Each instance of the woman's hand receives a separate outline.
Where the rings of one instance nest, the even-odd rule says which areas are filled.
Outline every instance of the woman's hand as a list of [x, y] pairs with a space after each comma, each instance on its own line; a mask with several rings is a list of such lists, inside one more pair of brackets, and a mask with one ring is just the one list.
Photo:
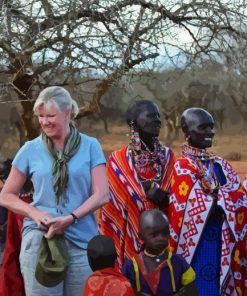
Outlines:
[[160, 188], [154, 187], [150, 189], [146, 192], [147, 197], [148, 197], [149, 201], [150, 200], [156, 205], [159, 207], [168, 207], [169, 203], [169, 192], [164, 191]]
[[29, 213], [29, 215], [28, 215], [37, 225], [40, 229], [47, 231], [48, 229], [47, 223], [53, 218], [47, 213], [48, 212], [37, 210], [39, 209], [33, 208]]
[[71, 225], [73, 221], [73, 217], [70, 215], [66, 216], [64, 216], [48, 219], [50, 220], [46, 222], [45, 225], [48, 229], [45, 235], [45, 236], [47, 239], [51, 239], [55, 234], [59, 234], [63, 233], [66, 228], [70, 225]]

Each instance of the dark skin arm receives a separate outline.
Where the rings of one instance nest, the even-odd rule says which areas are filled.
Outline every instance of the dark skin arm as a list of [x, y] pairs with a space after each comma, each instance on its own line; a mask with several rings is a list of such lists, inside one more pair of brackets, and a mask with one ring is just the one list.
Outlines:
[[165, 191], [164, 191], [160, 188], [153, 187], [146, 191], [146, 194], [149, 200], [150, 200], [156, 205], [160, 208], [167, 207], [169, 204], [169, 193]]

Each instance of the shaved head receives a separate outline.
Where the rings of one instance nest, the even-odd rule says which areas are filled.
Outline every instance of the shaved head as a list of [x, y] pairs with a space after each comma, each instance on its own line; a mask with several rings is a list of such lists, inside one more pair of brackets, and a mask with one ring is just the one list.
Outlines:
[[140, 232], [146, 231], [144, 230], [147, 228], [151, 228], [159, 226], [164, 224], [164, 226], [169, 224], [167, 216], [164, 213], [157, 209], [153, 209], [151, 210], [145, 211], [141, 214], [140, 219]]
[[195, 147], [200, 149], [204, 149], [208, 148], [212, 146], [212, 141], [215, 134], [214, 124], [214, 120], [211, 114], [207, 111], [201, 108], [189, 108], [184, 111], [181, 118], [181, 127], [186, 137], [189, 146]]
[[169, 224], [167, 216], [164, 213], [157, 209], [154, 209], [143, 212], [141, 215], [140, 220], [139, 238], [143, 241], [145, 248], [149, 253], [154, 254], [158, 254], [167, 248], [170, 234], [169, 228]]
[[184, 133], [187, 134], [192, 130], [200, 123], [202, 122], [202, 123], [206, 122], [207, 123], [209, 122], [214, 124], [214, 120], [211, 114], [207, 111], [201, 108], [188, 108], [190, 109], [186, 109], [182, 114], [181, 119], [181, 126]]

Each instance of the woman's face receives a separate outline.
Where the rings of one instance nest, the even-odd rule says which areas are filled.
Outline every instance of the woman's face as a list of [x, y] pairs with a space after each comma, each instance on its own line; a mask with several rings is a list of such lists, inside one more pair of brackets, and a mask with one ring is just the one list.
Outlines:
[[160, 115], [159, 110], [156, 104], [152, 103], [151, 103], [142, 110], [136, 119], [136, 123], [138, 128], [141, 133], [143, 132], [146, 134], [148, 134], [153, 137], [158, 137], [160, 132], [161, 124]]
[[38, 109], [38, 119], [41, 127], [45, 134], [49, 137], [53, 139], [59, 139], [65, 137], [66, 137], [67, 133], [68, 133], [69, 129], [70, 116], [71, 110], [69, 109], [64, 112], [60, 111], [60, 109], [54, 103], [47, 108], [43, 105], [41, 105]]
[[205, 112], [201, 111], [194, 114], [190, 120], [188, 124], [188, 130], [189, 128], [188, 135], [188, 143], [190, 146], [202, 149], [208, 148], [212, 146], [212, 144], [213, 138], [215, 134], [214, 121], [212, 117], [212, 116]]

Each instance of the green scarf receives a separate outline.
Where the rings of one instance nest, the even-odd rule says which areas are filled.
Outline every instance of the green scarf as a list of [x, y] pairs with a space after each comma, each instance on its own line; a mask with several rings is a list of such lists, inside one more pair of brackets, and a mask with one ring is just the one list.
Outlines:
[[67, 197], [66, 192], [68, 181], [67, 163], [73, 156], [77, 151], [79, 147], [81, 139], [80, 134], [75, 127], [71, 123], [70, 128], [70, 132], [65, 140], [65, 144], [62, 152], [58, 151], [55, 146], [52, 140], [42, 131], [42, 139], [45, 144], [47, 149], [54, 158], [52, 170], [53, 180], [53, 186], [54, 192], [56, 196], [57, 204], [59, 204], [59, 199], [62, 194], [65, 194], [65, 201], [67, 201]]

